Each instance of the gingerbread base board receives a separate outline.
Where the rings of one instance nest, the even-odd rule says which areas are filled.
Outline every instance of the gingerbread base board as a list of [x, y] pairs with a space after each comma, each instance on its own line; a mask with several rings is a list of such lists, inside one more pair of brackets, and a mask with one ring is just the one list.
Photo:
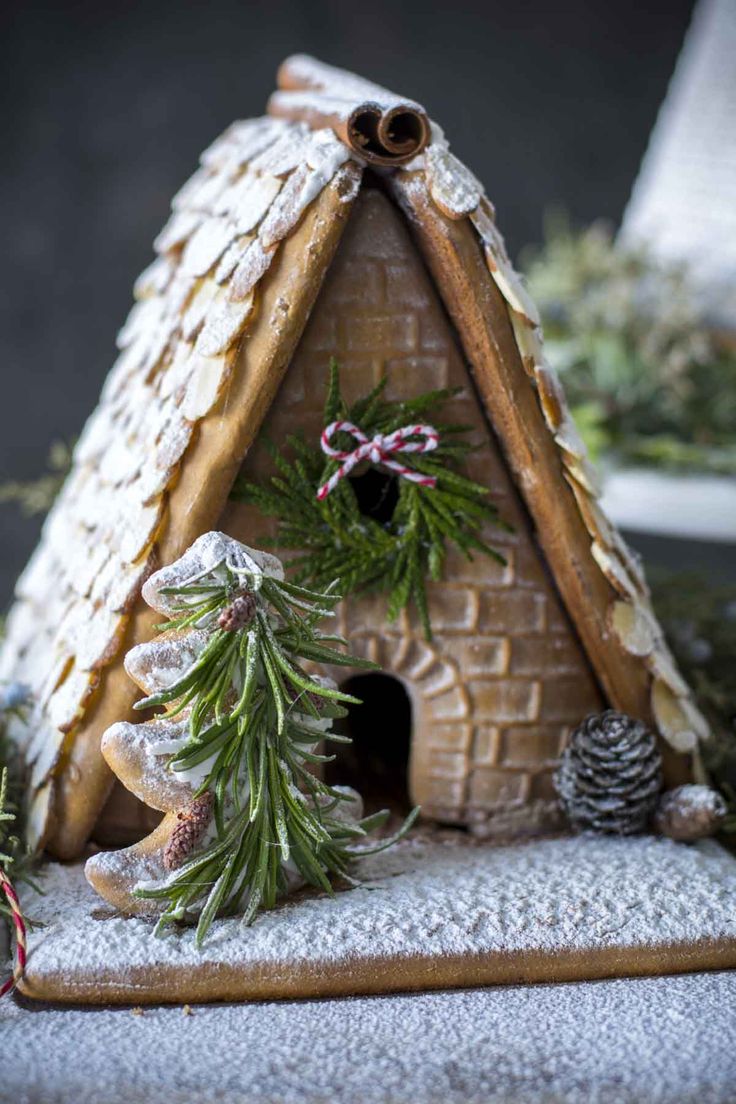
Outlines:
[[504, 846], [476, 845], [458, 832], [445, 839], [413, 839], [363, 862], [361, 887], [336, 895], [304, 895], [261, 917], [245, 931], [236, 919], [216, 921], [199, 951], [190, 928], [155, 939], [149, 922], [112, 913], [85, 882], [81, 866], [50, 865], [43, 881], [45, 897], [28, 890], [23, 901], [29, 917], [44, 923], [30, 934], [27, 973], [20, 990], [27, 996], [58, 1002], [131, 1004], [310, 997], [687, 972], [736, 966], [736, 859], [712, 841], [690, 846], [652, 837], [628, 839], [565, 837]]

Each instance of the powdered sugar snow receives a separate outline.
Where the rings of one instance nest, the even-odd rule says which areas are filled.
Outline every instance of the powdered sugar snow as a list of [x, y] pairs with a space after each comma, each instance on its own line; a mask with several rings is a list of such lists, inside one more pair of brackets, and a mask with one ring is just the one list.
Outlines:
[[189, 1016], [182, 1008], [110, 1009], [60, 1009], [0, 1002], [0, 1032], [3, 1042], [2, 1082], [4, 1098], [19, 1104], [128, 1104], [131, 1100], [153, 1104], [245, 1104], [510, 1104], [642, 1104], [731, 1104], [736, 1077], [736, 972], [671, 977], [417, 994], [404, 996], [193, 1007]]
[[[87, 1104], [248, 1102], [252, 1104], [486, 1104], [522, 1100], [527, 1104], [634, 1104], [729, 1104], [736, 1081], [736, 972], [556, 985], [530, 985], [378, 997], [183, 1007], [60, 1009], [30, 1002], [0, 1001], [3, 1093], [17, 1104], [75, 1102]], [[328, 899], [296, 900], [243, 932], [235, 921], [217, 921], [200, 955], [194, 950], [190, 932], [155, 941], [146, 921], [112, 917], [83, 881], [80, 868], [50, 867], [44, 885], [46, 896], [25, 898], [31, 913], [49, 925], [31, 934], [31, 969], [36, 974], [57, 971], [71, 980], [80, 961], [93, 977], [111, 969], [138, 976], [156, 963], [178, 961], [190, 972], [203, 962], [291, 960], [292, 967], [321, 954], [339, 958], [367, 947], [400, 956], [475, 948], [620, 945], [734, 938], [735, 861], [712, 842], [690, 847], [659, 839], [558, 839], [508, 847], [466, 844], [455, 832], [444, 841], [415, 839], [362, 864], [363, 888]]]
[[[26, 891], [25, 909], [45, 925], [30, 936], [28, 973], [31, 984], [58, 999], [106, 999], [157, 1000], [168, 994], [156, 974], [176, 979], [173, 997], [185, 1000], [195, 974], [206, 969], [213, 978], [237, 978], [238, 992], [247, 996], [255, 983], [268, 995], [293, 994], [282, 979], [306, 978], [298, 993], [318, 993], [341, 992], [331, 980], [375, 961], [376, 988], [400, 988], [393, 976], [409, 960], [429, 962], [433, 984], [458, 984], [457, 979], [494, 980], [493, 964], [513, 958], [521, 966], [503, 979], [606, 975], [614, 955], [618, 964], [613, 972], [695, 969], [708, 965], [736, 963], [736, 860], [711, 840], [692, 847], [653, 836], [627, 839], [587, 837], [549, 839], [503, 847], [469, 844], [461, 833], [448, 833], [448, 840], [416, 837], [359, 864], [360, 887], [335, 896], [315, 895], [294, 898], [244, 930], [236, 918], [217, 921], [198, 951], [190, 928], [154, 939], [148, 921], [111, 915], [83, 880], [81, 868], [50, 866], [41, 898]], [[656, 952], [655, 965], [637, 966], [637, 959], [648, 947]], [[564, 970], [565, 957], [588, 965], [581, 973]], [[531, 957], [548, 965], [530, 974], [523, 964]], [[465, 958], [480, 964], [478, 974], [461, 971]], [[708, 949], [717, 943], [726, 950], [714, 961]], [[234, 992], [215, 987], [212, 998]], [[447, 969], [447, 961], [458, 963], [459, 974]], [[436, 970], [444, 965], [443, 982]]]

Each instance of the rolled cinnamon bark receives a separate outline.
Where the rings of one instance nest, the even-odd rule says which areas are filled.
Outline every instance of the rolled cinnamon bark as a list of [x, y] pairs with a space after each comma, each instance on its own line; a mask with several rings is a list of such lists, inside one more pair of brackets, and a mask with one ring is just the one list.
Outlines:
[[364, 161], [374, 165], [393, 166], [405, 164], [422, 151], [430, 140], [429, 120], [422, 106], [342, 70], [324, 64], [306, 55], [295, 55], [282, 62], [277, 75], [279, 90], [271, 96], [268, 105], [268, 114], [306, 123], [313, 129], [329, 128]]

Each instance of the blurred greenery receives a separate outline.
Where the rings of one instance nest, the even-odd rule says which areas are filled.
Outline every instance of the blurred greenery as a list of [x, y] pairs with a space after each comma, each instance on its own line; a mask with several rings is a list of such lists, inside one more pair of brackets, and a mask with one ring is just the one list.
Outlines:
[[48, 454], [46, 471], [34, 479], [25, 481], [10, 480], [0, 484], [0, 503], [16, 503], [27, 517], [47, 513], [56, 497], [70, 469], [73, 444], [58, 440], [52, 443]]
[[[16, 745], [8, 738], [7, 723], [13, 715], [20, 716], [29, 708], [29, 697], [26, 688], [18, 684], [0, 685], [0, 868], [16, 887], [21, 880], [31, 882], [35, 862], [24, 841], [23, 806], [24, 770]], [[11, 914], [9, 904], [5, 896], [0, 895], [0, 920], [9, 918]]]
[[714, 737], [712, 743], [704, 748], [705, 765], [728, 799], [731, 810], [727, 828], [736, 833], [736, 588], [694, 573], [668, 572], [649, 568], [648, 572], [654, 605], [682, 673], [694, 691], [698, 704], [710, 723]]
[[548, 217], [543, 247], [527, 250], [522, 260], [531, 293], [540, 307], [549, 359], [562, 377], [574, 416], [594, 458], [609, 457], [612, 462], [729, 474], [736, 472], [736, 348], [730, 348], [700, 320], [686, 269], [656, 262], [646, 251], [615, 244], [611, 229], [601, 222], [581, 230], [573, 229], [565, 216], [559, 214]]

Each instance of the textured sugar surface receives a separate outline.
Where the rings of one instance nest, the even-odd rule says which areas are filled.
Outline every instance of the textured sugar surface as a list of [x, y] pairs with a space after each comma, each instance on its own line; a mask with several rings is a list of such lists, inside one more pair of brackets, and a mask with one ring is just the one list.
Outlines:
[[[27, 893], [24, 904], [30, 916], [45, 923], [29, 937], [29, 970], [32, 977], [81, 977], [78, 967], [82, 963], [85, 977], [114, 973], [124, 985], [128, 970], [169, 964], [187, 969], [215, 963], [241, 967], [245, 973], [255, 966], [327, 964], [378, 956], [397, 959], [516, 951], [543, 952], [689, 944], [706, 939], [736, 938], [736, 861], [711, 841], [693, 847], [654, 837], [623, 839], [579, 836], [504, 847], [419, 839], [409, 840], [383, 854], [366, 859], [360, 867], [361, 887], [331, 897], [319, 896], [293, 901], [261, 917], [245, 932], [234, 919], [215, 922], [201, 951], [195, 949], [191, 929], [155, 940], [147, 921], [106, 915], [102, 903], [84, 881], [81, 867], [50, 866], [44, 882], [45, 897]], [[135, 1000], [135, 985], [131, 977], [131, 999]]]
[[397, 95], [389, 90], [364, 79], [348, 71], [326, 65], [307, 55], [292, 55], [289, 61], [289, 70], [293, 78], [298, 76], [305, 87], [299, 90], [299, 95], [306, 95], [306, 89], [317, 90], [317, 96], [321, 95], [321, 89], [325, 87], [325, 80], [329, 85], [329, 95], [335, 99], [345, 101], [353, 105], [364, 100], [379, 101], [384, 107], [397, 106], [412, 106], [420, 110], [424, 110], [416, 102]]
[[733, 1101], [736, 1078], [736, 972], [674, 977], [417, 994], [405, 996], [193, 1007], [189, 1016], [180, 1007], [148, 1008], [139, 1016], [131, 1010], [54, 1009], [0, 1002], [4, 1098], [19, 1104], [123, 1104], [144, 1100], [149, 1104], [207, 1104], [225, 1100], [231, 1104], [447, 1104], [642, 1104], [726, 1104]]

